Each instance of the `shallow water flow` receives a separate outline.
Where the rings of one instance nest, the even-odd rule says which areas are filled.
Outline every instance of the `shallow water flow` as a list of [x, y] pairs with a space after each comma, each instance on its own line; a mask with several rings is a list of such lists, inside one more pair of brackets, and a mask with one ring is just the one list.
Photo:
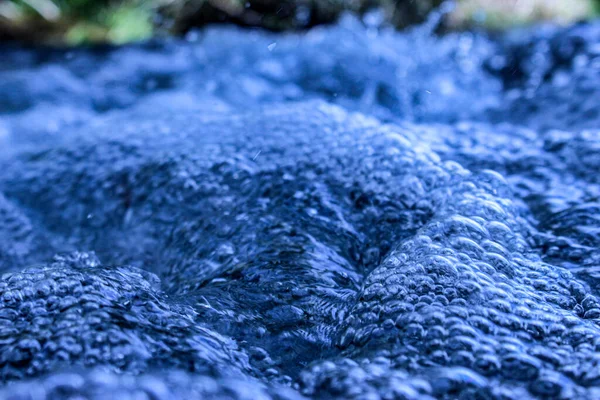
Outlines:
[[600, 113], [600, 24], [585, 24], [567, 28], [541, 27], [492, 39], [481, 33], [456, 33], [437, 38], [425, 26], [403, 33], [347, 17], [334, 26], [316, 28], [304, 34], [272, 34], [226, 27], [210, 28], [181, 41], [169, 40], [112, 49], [47, 50], [4, 46], [0, 51], [0, 266], [0, 284], [0, 398], [180, 398], [257, 399], [330, 398], [351, 399], [600, 398], [600, 302], [597, 297], [600, 283]]

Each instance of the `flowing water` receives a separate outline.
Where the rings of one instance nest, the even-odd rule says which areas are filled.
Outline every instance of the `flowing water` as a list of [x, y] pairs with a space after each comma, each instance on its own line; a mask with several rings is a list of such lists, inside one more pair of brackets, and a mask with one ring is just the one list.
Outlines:
[[335, 26], [315, 28], [303, 34], [275, 34], [216, 26], [186, 37], [123, 47], [66, 50], [2, 45], [0, 55], [0, 290], [0, 399], [332, 399], [600, 399], [600, 23], [587, 23], [566, 28], [540, 26], [495, 36], [471, 32], [432, 36], [432, 23], [400, 34], [379, 24], [376, 13], [362, 21], [346, 16]]

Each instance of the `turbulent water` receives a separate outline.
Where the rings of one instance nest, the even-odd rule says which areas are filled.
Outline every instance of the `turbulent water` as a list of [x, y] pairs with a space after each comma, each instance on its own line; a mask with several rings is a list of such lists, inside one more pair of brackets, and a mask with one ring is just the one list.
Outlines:
[[565, 27], [541, 26], [492, 38], [475, 32], [433, 37], [427, 24], [402, 34], [379, 26], [373, 14], [363, 22], [351, 18], [301, 34], [272, 34], [220, 27], [192, 34], [184, 41], [162, 41], [121, 48], [58, 50], [3, 46], [0, 50], [0, 320], [0, 399], [7, 399], [351, 399], [600, 399], [600, 58], [600, 23]]

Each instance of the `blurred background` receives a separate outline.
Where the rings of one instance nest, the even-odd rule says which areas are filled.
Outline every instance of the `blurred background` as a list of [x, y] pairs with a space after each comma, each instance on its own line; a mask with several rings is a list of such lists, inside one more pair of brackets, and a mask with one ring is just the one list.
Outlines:
[[[88, 43], [105, 43], [118, 44], [142, 40], [161, 35], [181, 35], [193, 29], [215, 23], [232, 23], [244, 26], [260, 27], [275, 31], [300, 30], [314, 26], [333, 22], [344, 12], [363, 14], [377, 8], [382, 9], [385, 20], [400, 29], [423, 21], [429, 12], [439, 6], [442, 0], [251, 0], [27, 0], [0, 0], [0, 40], [15, 40], [46, 44], [73, 45]], [[564, 24], [595, 17], [600, 13], [600, 0], [456, 0], [454, 10], [445, 18], [444, 29], [464, 29], [480, 27], [495, 30], [548, 20]]]

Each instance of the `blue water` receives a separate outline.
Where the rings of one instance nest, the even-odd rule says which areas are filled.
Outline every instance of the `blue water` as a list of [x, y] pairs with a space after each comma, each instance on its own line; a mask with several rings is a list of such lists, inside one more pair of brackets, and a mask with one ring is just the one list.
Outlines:
[[334, 26], [315, 28], [303, 34], [273, 34], [220, 26], [193, 33], [184, 40], [168, 39], [128, 47], [60, 50], [1, 45], [0, 52], [0, 299], [0, 399], [426, 399], [600, 399], [600, 95], [600, 23], [567, 27], [541, 26], [494, 36], [471, 32], [432, 36], [432, 23], [401, 33], [373, 23], [373, 14], [364, 23], [348, 16]]

